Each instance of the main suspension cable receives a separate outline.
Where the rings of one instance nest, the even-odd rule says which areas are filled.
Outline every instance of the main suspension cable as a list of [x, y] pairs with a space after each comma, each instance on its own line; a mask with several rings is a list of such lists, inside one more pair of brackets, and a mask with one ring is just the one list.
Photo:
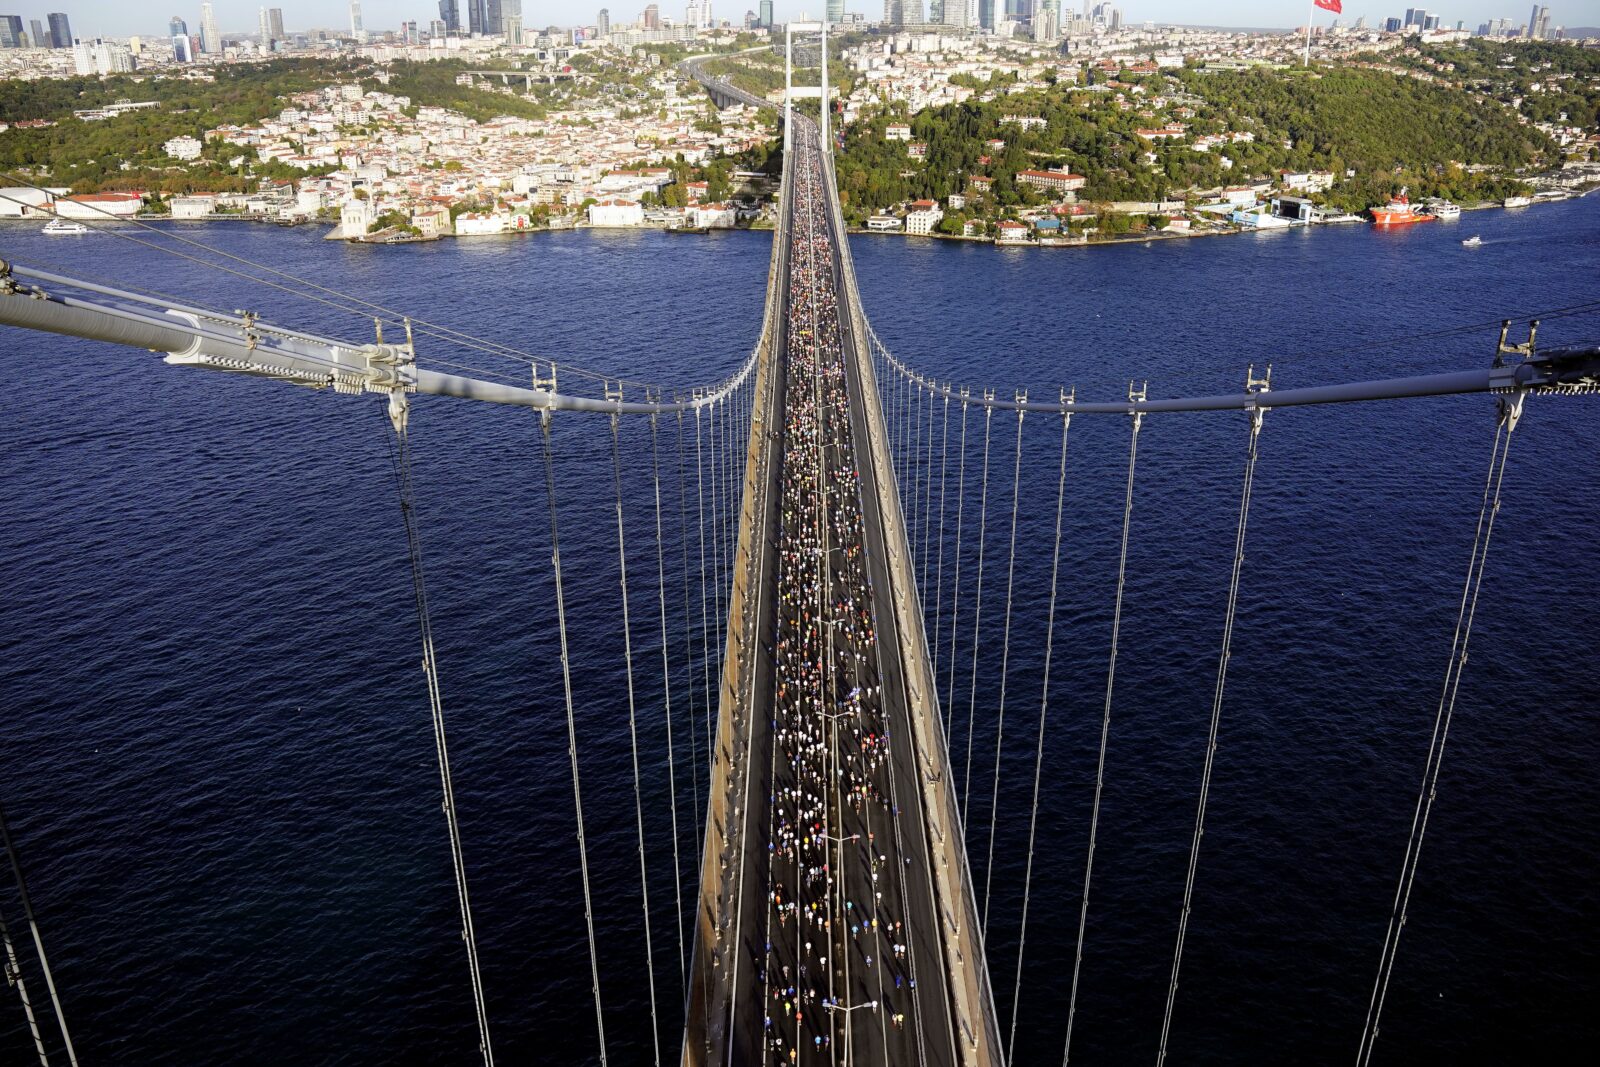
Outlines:
[[421, 663], [426, 681], [451, 852], [458, 897], [463, 940], [467, 948], [471, 984], [480, 1037], [480, 1048], [486, 1067], [492, 1067], [493, 1056], [475, 932], [470, 905], [447, 742], [431, 620], [426, 594], [420, 533], [411, 468], [411, 453], [403, 395], [393, 394], [388, 415], [395, 432], [392, 459], [398, 486], [403, 523], [406, 535], [413, 590], [423, 654]]
[[4, 973], [8, 983], [16, 988], [26, 1017], [28, 1026], [42, 1067], [49, 1067], [49, 1057], [9, 930], [2, 915], [0, 915], [0, 942], [5, 950]]
[[[1191, 913], [1191, 905], [1215, 755], [1239, 591], [1253, 482], [1258, 456], [1258, 446], [1265, 408], [1259, 406], [1249, 413], [1249, 436], [1221, 645], [1218, 662], [1205, 756], [1177, 937], [1162, 1027], [1157, 1063], [1159, 1067], [1165, 1060], [1187, 929]], [[1268, 387], [1268, 380], [1255, 381], [1253, 371], [1247, 378], [1247, 389], [1264, 392]]]
[[[611, 413], [611, 428], [617, 527], [617, 535], [626, 685], [633, 778], [635, 796], [637, 836], [650, 1008], [651, 1028], [655, 1064], [660, 1065], [660, 1045], [657, 1019], [653, 943], [651, 931], [641, 785], [640, 781], [633, 665], [624, 524], [624, 514], [619, 435], [619, 414]], [[616, 393], [620, 400], [620, 387]]]
[[1501, 505], [1501, 491], [1512, 435], [1520, 420], [1525, 393], [1519, 392], [1512, 397], [1497, 399], [1497, 424], [1486, 483], [1456, 625], [1414, 817], [1380, 959], [1380, 963], [1357, 1057], [1358, 1067], [1370, 1063], [1400, 937], [1408, 917], [1409, 902], [1427, 826], [1437, 794], [1437, 783], [1464, 667], [1494, 523]]
[[1007, 1047], [1006, 1061], [1013, 1062], [1020, 1001], [1027, 921], [1031, 894], [1031, 880], [1041, 778], [1044, 735], [1048, 706], [1049, 685], [1060, 556], [1062, 520], [1064, 505], [1065, 471], [1068, 432], [1071, 417], [1070, 412], [1062, 415], [1062, 435], [1058, 476], [1058, 500], [1055, 519], [1055, 529], [1046, 635], [1042, 669], [1041, 698], [1036, 747], [1036, 756], [1025, 875], [1011, 1026]]
[[[1136, 412], [1132, 417], [1122, 532], [1102, 723], [1089, 837], [1069, 1003], [1067, 1030], [1064, 1049], [1063, 1066], [1070, 1062], [1070, 1049], [1074, 1025], [1098, 824], [1103, 788], [1105, 761], [1111, 716], [1116, 662], [1124, 591], [1127, 554], [1131, 521], [1138, 438], [1144, 414]], [[1144, 387], [1136, 391], [1130, 384], [1129, 399], [1143, 401], [1147, 391]]]
[[[994, 772], [992, 780], [991, 813], [981, 930], [986, 941], [997, 822], [998, 787], [1003, 747], [1003, 728], [1009, 660], [1009, 642], [1012, 614], [1015, 556], [1019, 506], [1020, 472], [1023, 442], [1023, 411], [1019, 409], [1017, 415], [1011, 518], [1002, 660], [999, 685]], [[1025, 394], [1019, 394], [1019, 399], [1025, 399]]]
[[547, 498], [550, 511], [552, 564], [557, 610], [559, 640], [572, 781], [586, 925], [600, 1062], [605, 1067], [607, 1056], [598, 968], [598, 963], [582, 805], [577, 742], [563, 581], [560, 558], [558, 514], [551, 434], [551, 413], [547, 410], [539, 412]]

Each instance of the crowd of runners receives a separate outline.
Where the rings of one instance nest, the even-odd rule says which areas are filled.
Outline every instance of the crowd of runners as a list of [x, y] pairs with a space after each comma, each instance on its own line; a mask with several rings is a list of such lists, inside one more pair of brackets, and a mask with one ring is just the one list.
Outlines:
[[854, 451], [833, 247], [816, 138], [800, 136], [793, 151], [794, 183], [787, 285], [787, 340], [777, 562], [777, 624], [770, 648], [774, 666], [764, 960], [759, 977], [763, 989], [766, 1063], [917, 1062], [918, 1048], [915, 956], [903, 909], [910, 861], [900, 845], [901, 821], [891, 760], [898, 744], [883, 708], [876, 623], [864, 544], [860, 483]]

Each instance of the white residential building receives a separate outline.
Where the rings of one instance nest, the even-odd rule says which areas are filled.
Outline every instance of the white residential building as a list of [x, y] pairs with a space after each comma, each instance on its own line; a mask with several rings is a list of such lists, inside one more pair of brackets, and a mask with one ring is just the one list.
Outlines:
[[198, 158], [201, 154], [203, 146], [201, 141], [191, 136], [184, 135], [167, 140], [162, 147], [167, 155], [180, 160], [193, 160]]
[[925, 235], [932, 233], [945, 214], [935, 202], [930, 200], [914, 201], [905, 219], [905, 233]]

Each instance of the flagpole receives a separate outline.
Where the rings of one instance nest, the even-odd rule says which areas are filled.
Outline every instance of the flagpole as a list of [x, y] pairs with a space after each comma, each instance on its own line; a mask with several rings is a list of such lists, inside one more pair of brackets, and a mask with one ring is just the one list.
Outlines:
[[1313, 0], [1308, 11], [1308, 21], [1306, 29], [1306, 33], [1304, 59], [1304, 66], [1309, 68], [1309, 49], [1311, 34], [1312, 22], [1314, 18], [1315, 4]]

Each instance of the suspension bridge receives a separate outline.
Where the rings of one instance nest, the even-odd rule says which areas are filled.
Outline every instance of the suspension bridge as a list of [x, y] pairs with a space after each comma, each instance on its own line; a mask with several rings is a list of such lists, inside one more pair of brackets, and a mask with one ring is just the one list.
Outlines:
[[[0, 262], [0, 324], [162, 352], [165, 361], [386, 402], [447, 832], [482, 1060], [496, 1054], [466, 870], [472, 835], [459, 821], [427, 588], [410, 457], [416, 397], [439, 396], [533, 410], [538, 419], [565, 718], [598, 1061], [609, 1060], [572, 676], [555, 419], [579, 419], [609, 438], [623, 660], [653, 1058], [691, 1065], [770, 1063], [1003, 1064], [1014, 1057], [1032, 893], [1073, 418], [1121, 419], [1128, 429], [1119, 555], [1085, 863], [1071, 915], [1077, 949], [1057, 992], [1063, 1061], [1070, 1061], [1092, 895], [1142, 427], [1148, 418], [1204, 411], [1244, 415], [1242, 475], [1206, 740], [1160, 1034], [1158, 1064], [1169, 1050], [1221, 723], [1260, 441], [1271, 409], [1466, 394], [1493, 394], [1497, 413], [1482, 501], [1411, 824], [1356, 1053], [1358, 1065], [1372, 1058], [1461, 682], [1512, 439], [1531, 395], [1593, 393], [1600, 385], [1600, 346], [1545, 350], [1502, 329], [1494, 357], [1479, 369], [1285, 389], [1251, 368], [1238, 394], [1155, 399], [1142, 384], [1107, 402], [942, 383], [892, 353], [866, 318], [836, 191], [828, 123], [826, 26], [794, 24], [788, 35], [822, 34], [818, 119], [784, 104], [784, 172], [759, 342], [725, 380], [686, 388], [635, 382], [563, 366], [178, 237], [176, 253], [375, 321], [373, 340], [340, 339], [16, 262]], [[1016, 970], [1000, 973], [985, 945], [993, 900], [1003, 732], [1035, 735]], [[19, 996], [40, 1063], [78, 1061], [19, 853], [0, 812], [25, 938], [0, 921], [6, 973]], [[652, 931], [654, 879], [639, 765], [663, 758], [640, 745], [639, 725], [664, 720], [672, 801], [672, 931]], [[1049, 420], [1052, 469], [1054, 522], [1042, 544], [1019, 543], [1018, 506], [1026, 420]], [[1040, 670], [1011, 669], [1018, 553], [1050, 558]], [[435, 345], [522, 361], [520, 377], [425, 365]], [[627, 467], [647, 453], [650, 539], [629, 538]], [[690, 61], [683, 67], [721, 103], [769, 106]], [[973, 766], [979, 710], [993, 713], [994, 767]], [[978, 652], [999, 637], [999, 676], [981, 678]], [[687, 777], [695, 812], [680, 833], [678, 793]], [[663, 707], [644, 699], [646, 676], [659, 676]], [[700, 838], [697, 877], [679, 837]], [[997, 1010], [996, 981], [1012, 989], [1009, 1015]]]

